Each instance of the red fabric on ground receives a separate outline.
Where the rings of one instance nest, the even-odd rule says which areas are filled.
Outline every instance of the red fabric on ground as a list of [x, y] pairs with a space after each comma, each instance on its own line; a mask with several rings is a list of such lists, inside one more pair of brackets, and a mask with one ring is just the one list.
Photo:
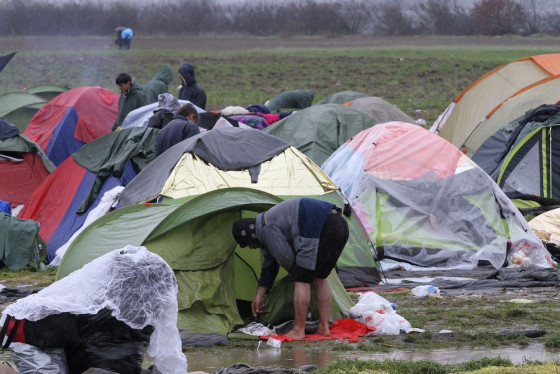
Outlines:
[[328, 337], [316, 334], [310, 334], [305, 336], [305, 338], [300, 340], [291, 338], [284, 335], [266, 336], [261, 336], [261, 339], [273, 338], [282, 342], [297, 341], [325, 340], [340, 339], [347, 339], [351, 342], [357, 342], [359, 337], [364, 337], [367, 333], [375, 331], [375, 328], [349, 318], [335, 320], [330, 329], [331, 336]]

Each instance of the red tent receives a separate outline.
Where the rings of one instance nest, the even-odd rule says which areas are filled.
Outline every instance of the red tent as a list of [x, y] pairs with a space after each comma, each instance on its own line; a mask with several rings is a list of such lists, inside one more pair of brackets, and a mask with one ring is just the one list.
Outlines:
[[118, 104], [119, 94], [98, 86], [86, 86], [69, 90], [55, 97], [45, 105], [35, 114], [26, 128], [24, 134], [39, 145], [46, 153], [50, 160], [56, 165], [62, 163], [66, 158], [83, 145], [101, 136], [109, 133], [118, 113]]

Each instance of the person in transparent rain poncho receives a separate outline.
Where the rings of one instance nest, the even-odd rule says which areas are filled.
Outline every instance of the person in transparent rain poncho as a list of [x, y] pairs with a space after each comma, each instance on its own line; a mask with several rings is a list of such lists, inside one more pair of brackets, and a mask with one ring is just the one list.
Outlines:
[[[88, 263], [81, 269], [54, 283], [35, 294], [26, 297], [7, 307], [3, 312], [2, 325], [6, 319], [32, 321], [39, 321], [49, 316], [66, 314], [79, 316], [96, 314], [103, 311], [110, 311], [110, 315], [133, 329], [144, 329], [150, 326], [149, 344], [146, 353], [152, 357], [158, 370], [166, 374], [182, 374], [187, 372], [186, 358], [181, 349], [181, 341], [177, 325], [177, 284], [173, 271], [161, 257], [148, 251], [145, 247], [126, 246], [112, 251]], [[14, 361], [17, 366], [18, 352], [30, 344], [15, 343], [15, 338], [11, 348], [14, 352]], [[52, 371], [40, 371], [44, 373], [65, 373], [65, 368], [59, 368]], [[42, 352], [39, 348], [38, 355], [48, 355], [52, 350], [46, 349]], [[64, 362], [64, 349], [61, 354]]]

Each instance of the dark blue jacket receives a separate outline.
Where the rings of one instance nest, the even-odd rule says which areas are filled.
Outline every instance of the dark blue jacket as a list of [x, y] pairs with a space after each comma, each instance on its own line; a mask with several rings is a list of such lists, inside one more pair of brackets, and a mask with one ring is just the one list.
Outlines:
[[180, 67], [178, 71], [183, 80], [183, 84], [180, 89], [178, 95], [178, 100], [187, 100], [194, 104], [202, 109], [206, 109], [206, 94], [204, 90], [197, 82], [195, 76], [195, 71], [193, 66], [187, 63], [186, 63]]
[[186, 119], [184, 116], [176, 115], [174, 119], [167, 124], [163, 129], [159, 131], [156, 137], [155, 149], [156, 157], [163, 153], [169, 148], [192, 136], [196, 135], [200, 133], [200, 128], [195, 124]]

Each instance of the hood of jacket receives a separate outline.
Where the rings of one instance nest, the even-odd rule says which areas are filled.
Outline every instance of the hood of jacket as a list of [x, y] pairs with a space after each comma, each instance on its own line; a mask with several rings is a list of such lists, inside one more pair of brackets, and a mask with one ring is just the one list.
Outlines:
[[178, 70], [179, 74], [183, 77], [185, 85], [187, 86], [191, 86], [195, 84], [196, 84], [195, 72], [194, 68], [191, 64], [187, 63], [183, 64]]
[[162, 81], [167, 85], [173, 80], [174, 76], [174, 74], [172, 70], [168, 64], [163, 64], [157, 72], [152, 79], [158, 79]]

